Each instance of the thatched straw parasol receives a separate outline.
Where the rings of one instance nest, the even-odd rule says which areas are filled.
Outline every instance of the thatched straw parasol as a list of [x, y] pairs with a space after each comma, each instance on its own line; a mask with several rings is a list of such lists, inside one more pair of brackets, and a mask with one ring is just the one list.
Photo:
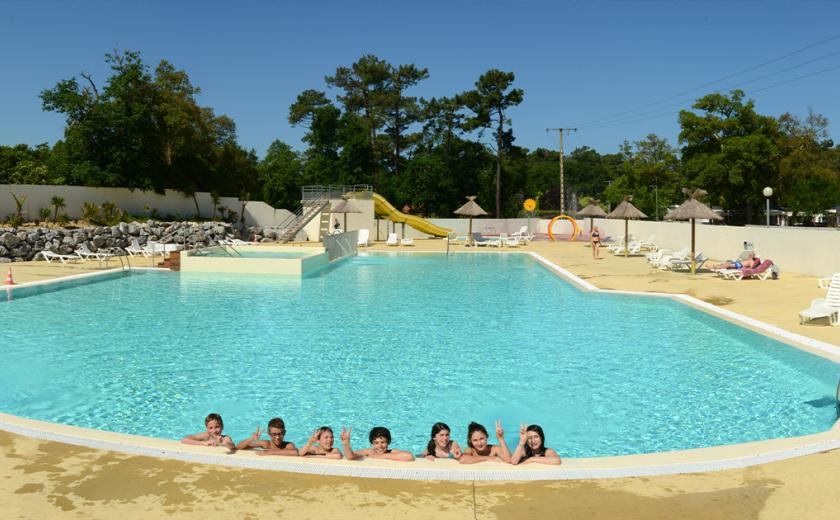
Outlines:
[[609, 219], [625, 219], [625, 248], [624, 252], [626, 258], [628, 255], [628, 241], [629, 237], [628, 226], [628, 221], [631, 219], [640, 219], [647, 218], [647, 215], [636, 208], [631, 202], [633, 197], [628, 195], [624, 197], [623, 202], [616, 207], [613, 211], [605, 217]]
[[600, 200], [596, 199], [591, 199], [588, 205], [578, 212], [577, 213], [578, 217], [590, 217], [590, 236], [593, 230], [594, 218], [597, 217], [606, 217], [606, 213], [599, 205]]
[[481, 208], [474, 200], [477, 196], [467, 196], [468, 202], [453, 212], [456, 214], [470, 217], [469, 218], [469, 230], [467, 240], [471, 240], [472, 234], [472, 218], [489, 214]]
[[701, 189], [691, 190], [687, 188], [683, 188], [683, 193], [688, 197], [686, 201], [677, 208], [670, 211], [664, 216], [665, 220], [691, 220], [691, 273], [695, 275], [696, 271], [695, 242], [695, 219], [701, 219], [722, 220], [722, 217], [716, 213], [703, 203], [696, 199], [707, 195], [706, 191]]
[[344, 227], [343, 229], [346, 233], [347, 229], [347, 213], [362, 213], [362, 211], [360, 210], [348, 200], [342, 200], [337, 204], [329, 211], [332, 213], [344, 213]]

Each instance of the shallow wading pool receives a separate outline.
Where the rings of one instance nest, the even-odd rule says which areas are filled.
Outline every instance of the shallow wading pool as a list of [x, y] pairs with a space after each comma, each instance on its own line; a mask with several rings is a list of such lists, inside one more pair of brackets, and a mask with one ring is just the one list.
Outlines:
[[203, 429], [203, 417], [212, 410], [223, 414], [227, 433], [239, 441], [275, 415], [285, 418], [289, 441], [302, 442], [317, 425], [353, 425], [355, 445], [363, 446], [368, 428], [381, 424], [391, 428], [395, 447], [421, 451], [434, 421], [449, 423], [454, 438], [463, 444], [468, 421], [477, 420], [490, 428], [496, 419], [502, 419], [510, 444], [515, 444], [519, 422], [542, 424], [549, 445], [568, 458], [660, 452], [809, 434], [830, 429], [835, 419], [833, 396], [840, 366], [671, 300], [581, 292], [525, 255], [403, 254], [360, 255], [304, 278], [238, 274], [139, 272], [16, 290], [0, 303], [0, 344], [4, 360], [0, 367], [0, 411], [25, 417], [99, 429], [174, 439]]

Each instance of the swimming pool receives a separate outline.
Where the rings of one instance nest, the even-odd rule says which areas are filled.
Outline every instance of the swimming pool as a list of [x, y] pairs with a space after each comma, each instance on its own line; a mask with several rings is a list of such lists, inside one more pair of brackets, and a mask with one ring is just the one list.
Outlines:
[[4, 361], [0, 368], [0, 411], [27, 417], [100, 429], [174, 439], [203, 428], [202, 419], [210, 410], [225, 416], [226, 431], [239, 441], [273, 415], [285, 418], [290, 441], [301, 442], [316, 425], [353, 425], [355, 445], [363, 445], [367, 429], [380, 423], [391, 428], [395, 446], [420, 451], [434, 421], [448, 422], [460, 443], [471, 419], [489, 426], [500, 417], [513, 446], [519, 421], [542, 424], [550, 445], [569, 458], [676, 450], [814, 433], [828, 429], [834, 421], [833, 394], [840, 366], [669, 300], [581, 292], [524, 255], [402, 255], [393, 253], [354, 257], [311, 278], [293, 279], [252, 275], [140, 272], [50, 289], [16, 289], [12, 301], [0, 302], [0, 316], [7, 325], [0, 330]]

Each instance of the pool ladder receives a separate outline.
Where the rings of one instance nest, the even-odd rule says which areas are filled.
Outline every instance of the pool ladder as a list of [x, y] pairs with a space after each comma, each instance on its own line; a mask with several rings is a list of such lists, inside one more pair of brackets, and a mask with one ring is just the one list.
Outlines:
[[835, 398], [836, 417], [840, 420], [840, 380], [838, 380], [838, 383], [836, 391]]

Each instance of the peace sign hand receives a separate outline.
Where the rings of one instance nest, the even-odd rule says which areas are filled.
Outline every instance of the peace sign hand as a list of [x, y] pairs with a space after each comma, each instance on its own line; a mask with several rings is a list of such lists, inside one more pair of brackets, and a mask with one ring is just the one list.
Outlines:
[[496, 438], [500, 440], [504, 438], [504, 431], [501, 424], [500, 420], [497, 420], [495, 426]]
[[527, 437], [527, 429], [528, 425], [526, 424], [521, 423], [520, 426], [520, 444], [523, 445], [526, 443]]
[[258, 441], [261, 436], [263, 432], [260, 427], [259, 425], [256, 430], [251, 436], [251, 441]]
[[320, 432], [320, 430], [316, 429], [310, 437], [308, 443], [311, 444], [315, 444], [319, 442]]
[[343, 443], [349, 442], [351, 437], [352, 427], [347, 428], [343, 427], [342, 426], [341, 439]]

